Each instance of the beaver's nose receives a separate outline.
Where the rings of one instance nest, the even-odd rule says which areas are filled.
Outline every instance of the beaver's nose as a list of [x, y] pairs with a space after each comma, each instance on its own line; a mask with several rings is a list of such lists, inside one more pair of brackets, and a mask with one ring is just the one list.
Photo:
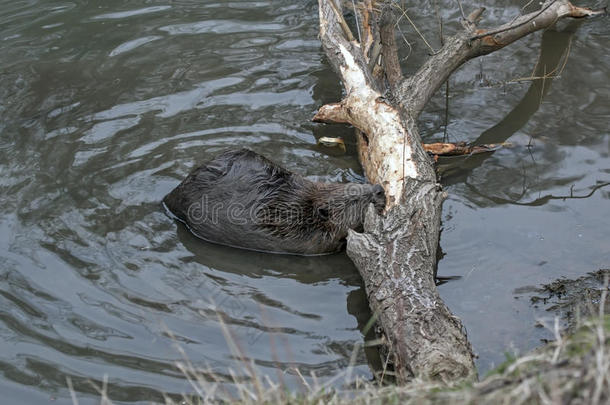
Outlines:
[[383, 187], [378, 184], [375, 184], [373, 188], [373, 192], [376, 197], [384, 197], [385, 195], [385, 193]]

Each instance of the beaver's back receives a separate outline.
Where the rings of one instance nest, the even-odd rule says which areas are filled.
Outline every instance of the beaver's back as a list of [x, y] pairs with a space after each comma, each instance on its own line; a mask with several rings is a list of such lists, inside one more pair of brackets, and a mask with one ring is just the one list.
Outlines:
[[287, 199], [286, 194], [294, 195], [307, 181], [300, 176], [292, 173], [275, 164], [264, 157], [246, 149], [226, 151], [208, 163], [196, 168], [173, 190], [163, 200], [166, 207], [173, 215], [183, 222], [198, 236], [209, 241], [244, 248], [269, 251], [284, 251], [289, 241], [278, 240], [278, 237], [264, 231], [260, 223], [260, 212], [270, 203], [279, 199]]
[[239, 195], [241, 203], [248, 203], [243, 200], [258, 188], [257, 181], [266, 183], [271, 181], [277, 185], [281, 179], [285, 179], [290, 173], [286, 172], [262, 156], [246, 149], [226, 151], [211, 161], [196, 168], [173, 190], [163, 200], [166, 207], [177, 217], [183, 221], [187, 220], [189, 207], [207, 197], [208, 202], [226, 201], [227, 196], [231, 201], [233, 196]]

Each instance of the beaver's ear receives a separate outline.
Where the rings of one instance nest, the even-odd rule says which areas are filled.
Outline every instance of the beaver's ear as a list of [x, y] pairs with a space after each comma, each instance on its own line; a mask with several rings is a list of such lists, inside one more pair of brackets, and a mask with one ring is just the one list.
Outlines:
[[322, 206], [317, 208], [317, 213], [320, 218], [325, 221], [328, 220], [329, 216], [328, 208]]

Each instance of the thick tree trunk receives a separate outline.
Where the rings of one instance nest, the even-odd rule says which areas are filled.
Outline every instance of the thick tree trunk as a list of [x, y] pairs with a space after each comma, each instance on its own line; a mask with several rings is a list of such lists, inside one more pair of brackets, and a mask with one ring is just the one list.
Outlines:
[[341, 4], [332, 0], [319, 0], [320, 39], [330, 62], [339, 75], [347, 94], [340, 103], [324, 105], [313, 120], [330, 123], [348, 123], [357, 128], [360, 159], [369, 182], [383, 185], [387, 198], [386, 212], [380, 216], [370, 209], [365, 222], [364, 233], [349, 232], [347, 252], [358, 268], [364, 280], [370, 306], [384, 335], [389, 355], [399, 382], [404, 382], [414, 377], [448, 382], [476, 378], [472, 351], [460, 320], [452, 315], [438, 294], [434, 281], [442, 204], [445, 196], [437, 182], [433, 161], [424, 150], [416, 125], [416, 118], [430, 98], [455, 69], [471, 58], [494, 51], [534, 31], [548, 27], [561, 17], [582, 17], [601, 13], [573, 6], [567, 1], [546, 1], [540, 11], [520, 17], [511, 23], [494, 30], [478, 30], [475, 25], [483, 10], [476, 10], [464, 23], [464, 30], [446, 41], [440, 52], [429, 59], [415, 75], [403, 79], [397, 57], [393, 30], [392, 1], [358, 1], [357, 12], [361, 30], [361, 42], [357, 41], [343, 18]]

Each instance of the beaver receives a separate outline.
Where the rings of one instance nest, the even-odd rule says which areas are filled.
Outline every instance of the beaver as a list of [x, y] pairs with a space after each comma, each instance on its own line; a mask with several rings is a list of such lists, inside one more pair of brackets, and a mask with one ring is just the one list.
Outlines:
[[306, 255], [317, 255], [335, 252], [342, 248], [349, 229], [361, 230], [367, 206], [372, 203], [380, 214], [385, 205], [384, 189], [379, 185], [348, 183], [324, 183], [310, 181], [281, 167], [264, 157], [248, 149], [226, 151], [207, 163], [195, 169], [174, 189], [162, 200], [167, 211], [187, 226], [192, 233], [204, 240], [234, 247], [267, 252]]

